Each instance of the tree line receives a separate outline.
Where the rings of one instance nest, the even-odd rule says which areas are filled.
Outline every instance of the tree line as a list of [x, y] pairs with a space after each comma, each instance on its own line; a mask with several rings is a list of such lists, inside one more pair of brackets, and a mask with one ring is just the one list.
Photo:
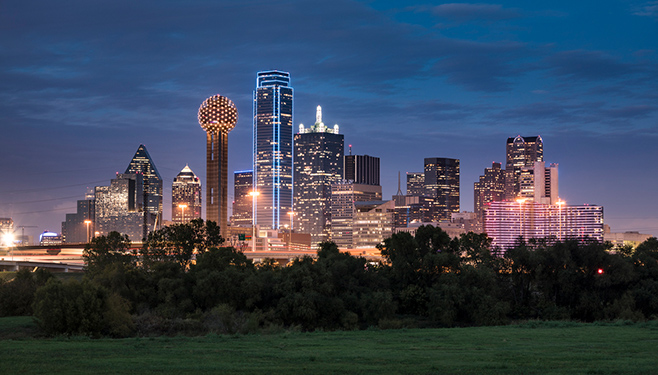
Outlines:
[[612, 249], [610, 245], [597, 243], [522, 241], [501, 256], [494, 256], [490, 238], [483, 234], [468, 233], [452, 239], [438, 227], [421, 226], [415, 234], [396, 233], [379, 245], [384, 261], [376, 263], [341, 252], [333, 242], [320, 243], [316, 259], [304, 256], [283, 267], [271, 260], [256, 264], [232, 247], [223, 247], [217, 224], [199, 219], [188, 224], [173, 225], [151, 233], [140, 251], [131, 252], [129, 239], [115, 232], [95, 238], [86, 246], [84, 253], [86, 271], [82, 280], [62, 281], [43, 272], [33, 274], [22, 270], [14, 280], [0, 285], [1, 315], [32, 314], [46, 334], [127, 336], [140, 335], [226, 333], [243, 333], [282, 329], [325, 330], [414, 327], [442, 327], [503, 324], [526, 319], [591, 321], [604, 320], [654, 320], [658, 311], [658, 240], [652, 237], [634, 249], [627, 247]]

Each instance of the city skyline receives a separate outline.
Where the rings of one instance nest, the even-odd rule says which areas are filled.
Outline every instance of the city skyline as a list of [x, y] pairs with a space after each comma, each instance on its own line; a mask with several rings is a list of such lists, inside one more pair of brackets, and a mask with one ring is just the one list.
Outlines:
[[[656, 83], [658, 76], [658, 12], [653, 1], [528, 4], [518, 1], [427, 5], [383, 1], [363, 2], [341, 1], [330, 4], [287, 3], [280, 7], [259, 2], [201, 4], [178, 6], [174, 3], [94, 4], [73, 1], [67, 8], [44, 2], [37, 6], [13, 2], [2, 7], [0, 82], [1, 158], [5, 177], [0, 182], [0, 217], [12, 217], [16, 226], [33, 225], [31, 236], [47, 230], [56, 231], [89, 187], [104, 185], [124, 168], [137, 143], [146, 145], [163, 178], [164, 219], [171, 218], [171, 184], [181, 165], [189, 164], [205, 184], [203, 143], [195, 116], [198, 103], [217, 92], [232, 99], [240, 113], [251, 113], [255, 72], [272, 69], [290, 72], [295, 90], [294, 132], [321, 105], [326, 117], [339, 124], [346, 143], [353, 145], [353, 154], [380, 157], [383, 200], [396, 193], [398, 172], [421, 172], [424, 158], [439, 157], [460, 159], [460, 210], [473, 211], [473, 184], [492, 162], [505, 163], [505, 139], [518, 136], [542, 136], [545, 161], [559, 164], [560, 197], [570, 205], [593, 204], [604, 206], [604, 220], [615, 232], [634, 230], [658, 236], [658, 202], [653, 193], [658, 183], [658, 112]], [[242, 115], [229, 140], [229, 173], [252, 168], [252, 117]]]

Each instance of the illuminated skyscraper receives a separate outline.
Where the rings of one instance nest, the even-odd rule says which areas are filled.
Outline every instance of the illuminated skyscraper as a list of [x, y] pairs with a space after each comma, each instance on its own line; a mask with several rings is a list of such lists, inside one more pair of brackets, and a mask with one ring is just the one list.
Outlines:
[[303, 124], [299, 126], [299, 133], [294, 136], [295, 165], [294, 186], [294, 231], [311, 234], [313, 244], [321, 242], [328, 239], [331, 214], [331, 185], [340, 181], [343, 173], [344, 135], [339, 134], [339, 126], [326, 127], [322, 121], [321, 107], [317, 106], [316, 121], [311, 127], [305, 128]]
[[506, 146], [506, 164], [505, 169], [507, 174], [506, 181], [506, 200], [513, 200], [518, 197], [521, 189], [520, 184], [520, 180], [521, 170], [525, 167], [532, 167], [534, 162], [544, 161], [543, 148], [543, 142], [541, 136], [527, 137], [523, 137], [519, 135], [513, 138], [508, 138]]
[[293, 89], [290, 85], [290, 73], [272, 70], [257, 72], [257, 84], [253, 96], [254, 103], [253, 110], [253, 139], [254, 185], [259, 194], [256, 200], [256, 224], [264, 228], [277, 229], [288, 221], [288, 212], [292, 210], [293, 172], [293, 136]]
[[517, 197], [529, 199], [536, 203], [551, 204], [555, 204], [558, 200], [558, 164], [554, 163], [547, 168], [544, 161], [537, 161], [528, 166], [522, 168], [519, 177], [519, 184], [520, 190]]
[[406, 193], [407, 196], [424, 196], [426, 192], [425, 193], [424, 180], [424, 172], [407, 172], [406, 174], [407, 178]]
[[144, 209], [150, 213], [156, 215], [156, 227], [160, 227], [162, 220], [162, 203], [163, 181], [158, 171], [145, 146], [142, 143], [138, 148], [124, 174], [136, 174], [141, 173], [143, 176]]
[[251, 227], [253, 214], [252, 207], [253, 198], [250, 194], [253, 190], [253, 171], [251, 170], [234, 171], [234, 199], [232, 208], [231, 225], [239, 227]]
[[206, 185], [206, 220], [215, 221], [220, 227], [220, 232], [223, 237], [227, 237], [228, 193], [228, 133], [235, 127], [238, 117], [238, 112], [233, 102], [229, 99], [218, 94], [205, 100], [201, 105], [198, 112], [198, 121], [202, 128], [207, 134]]
[[484, 175], [479, 177], [479, 181], [474, 183], [474, 210], [477, 216], [478, 221], [482, 224], [484, 216], [484, 210], [490, 202], [505, 200], [505, 170], [501, 169], [501, 163], [492, 162], [492, 168], [485, 168]]
[[128, 235], [131, 241], [138, 242], [147, 237], [148, 233], [154, 230], [157, 215], [144, 209], [144, 197], [148, 195], [144, 194], [144, 177], [141, 173], [131, 174], [117, 174], [116, 178], [111, 180], [110, 186], [96, 186], [95, 191], [95, 222], [96, 230], [102, 235], [106, 235], [113, 230]]
[[186, 223], [197, 218], [201, 218], [201, 203], [202, 205], [201, 181], [190, 168], [187, 164], [174, 179], [172, 185], [172, 221], [177, 224]]
[[424, 165], [425, 187], [425, 195], [433, 198], [435, 202], [434, 211], [434, 221], [450, 220], [452, 213], [460, 213], [460, 160], [447, 158], [424, 158]]

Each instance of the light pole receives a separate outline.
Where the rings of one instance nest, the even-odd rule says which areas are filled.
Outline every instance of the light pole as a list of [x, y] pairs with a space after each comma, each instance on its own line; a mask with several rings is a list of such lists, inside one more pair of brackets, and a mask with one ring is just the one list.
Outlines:
[[256, 210], [256, 197], [261, 194], [259, 192], [254, 190], [248, 193], [252, 196], [252, 252], [256, 252], [256, 232], [255, 234], [256, 226], [256, 217], [257, 219]]
[[290, 231], [292, 234], [293, 226], [293, 217], [295, 214], [295, 212], [294, 211], [290, 211], [287, 213], [290, 217]]
[[181, 223], [186, 223], [184, 215], [185, 208], [189, 207], [188, 206], [187, 204], [179, 204], [178, 207], [181, 208]]
[[90, 225], [92, 222], [91, 220], [87, 219], [88, 220], [84, 220], [84, 222], [86, 225], [86, 235], [87, 241], [89, 244], [90, 240]]

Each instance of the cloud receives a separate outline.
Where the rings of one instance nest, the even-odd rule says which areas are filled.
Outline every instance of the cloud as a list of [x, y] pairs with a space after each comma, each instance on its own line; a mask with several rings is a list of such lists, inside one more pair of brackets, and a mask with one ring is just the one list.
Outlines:
[[634, 64], [624, 62], [617, 58], [600, 51], [582, 50], [572, 50], [559, 52], [546, 58], [545, 61], [553, 73], [564, 78], [590, 81], [599, 80], [606, 80], [613, 79], [639, 72]]
[[479, 3], [475, 4], [463, 3], [450, 3], [440, 5], [433, 8], [432, 13], [437, 16], [450, 19], [455, 21], [462, 22], [477, 20], [480, 21], [497, 21], [516, 18], [521, 16], [520, 12], [515, 9], [503, 8], [503, 6], [498, 4], [487, 4]]
[[638, 7], [631, 13], [637, 16], [643, 16], [647, 17], [658, 18], [658, 1], [649, 1]]
[[629, 119], [638, 118], [644, 118], [657, 111], [658, 109], [656, 106], [644, 105], [631, 105], [622, 107], [610, 109], [604, 112], [608, 115], [613, 118]]

